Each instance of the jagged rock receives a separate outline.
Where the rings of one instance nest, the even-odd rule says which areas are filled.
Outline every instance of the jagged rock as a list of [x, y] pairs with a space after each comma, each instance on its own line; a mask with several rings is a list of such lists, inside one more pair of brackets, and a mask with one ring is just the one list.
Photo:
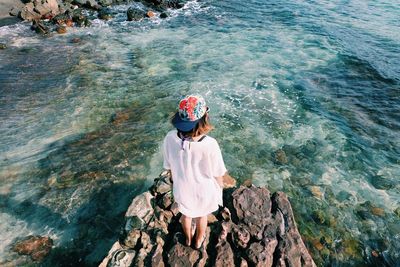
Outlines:
[[20, 15], [23, 20], [25, 20], [32, 21], [37, 20], [41, 18], [41, 15], [38, 13], [34, 11], [34, 4], [32, 3], [27, 3], [22, 9]]
[[125, 215], [125, 217], [129, 217], [136, 216], [142, 220], [147, 224], [152, 216], [154, 212], [151, 201], [152, 201], [153, 197], [149, 192], [146, 192], [134, 198]]
[[80, 7], [92, 8], [93, 9], [98, 10], [102, 7], [94, 0], [73, 0], [72, 3], [78, 5]]
[[130, 21], [139, 21], [143, 19], [146, 15], [146, 13], [142, 10], [137, 8], [131, 7], [127, 10], [127, 20]]
[[115, 242], [107, 255], [100, 264], [99, 267], [127, 267], [131, 266], [132, 263], [134, 258], [135, 258], [136, 252], [133, 250], [126, 249], [122, 248], [119, 242]]
[[274, 240], [270, 240], [264, 247], [263, 242], [258, 242], [252, 243], [247, 251], [247, 253], [248, 257], [252, 264], [258, 267], [268, 267], [272, 266], [273, 262], [273, 254], [277, 245], [278, 242], [275, 238]]
[[224, 241], [223, 241], [219, 243], [218, 243], [215, 249], [216, 249], [217, 254], [214, 266], [219, 267], [232, 266], [236, 265], [234, 263], [234, 256], [233, 251], [231, 247], [228, 242]]
[[30, 255], [33, 260], [36, 261], [40, 261], [44, 259], [44, 257], [46, 257], [50, 251], [53, 245], [53, 241], [52, 239], [48, 237], [36, 236], [29, 236], [24, 239], [15, 243], [13, 247], [14, 251], [20, 254], [26, 255]]
[[64, 14], [66, 13], [62, 14], [59, 14], [53, 17], [52, 22], [53, 20], [53, 23], [60, 25], [66, 25], [70, 23], [69, 21], [73, 22], [72, 21], [72, 17], [68, 14]]
[[10, 11], [9, 10], [9, 15], [12, 16], [20, 16], [21, 12], [22, 9], [18, 7], [12, 7]]
[[167, 192], [169, 193], [165, 193], [160, 200], [160, 207], [166, 209], [167, 209], [172, 205], [173, 201], [173, 197], [171, 192]]
[[242, 222], [247, 226], [250, 234], [258, 240], [262, 239], [264, 228], [264, 223], [267, 218], [271, 216], [271, 206], [270, 195], [269, 191], [265, 188], [259, 188], [254, 186], [250, 187], [245, 187], [241, 186], [240, 188], [234, 191], [232, 195], [233, 199], [233, 205], [237, 216], [240, 222]]
[[232, 238], [234, 243], [237, 247], [246, 248], [249, 242], [251, 237], [249, 232], [246, 228], [246, 227], [240, 224], [241, 225], [236, 226], [236, 224], [232, 229]]
[[307, 250], [298, 231], [294, 218], [293, 212], [291, 206], [287, 197], [283, 192], [275, 192], [272, 197], [272, 201], [276, 207], [282, 214], [284, 221], [284, 233], [281, 234], [282, 241], [277, 246], [279, 258], [276, 262], [283, 262], [290, 266], [316, 266], [313, 260]]
[[[119, 258], [133, 266], [212, 266], [278, 266], [315, 266], [315, 265], [302, 240], [296, 226], [290, 204], [285, 194], [278, 192], [271, 197], [269, 192], [266, 188], [251, 186], [224, 190], [225, 207], [217, 213], [207, 227], [206, 238], [201, 248], [197, 250], [184, 245], [185, 240], [179, 220], [176, 202], [169, 206], [162, 201], [170, 193], [171, 185], [170, 174], [165, 173], [156, 178], [150, 190], [134, 198], [126, 214], [126, 221], [120, 237], [119, 246], [113, 246], [103, 264], [108, 263], [111, 267], [126, 263], [118, 263]], [[365, 203], [362, 208], [374, 207], [369, 203]], [[208, 259], [207, 249], [213, 254]], [[323, 241], [319, 241], [319, 246], [323, 246]], [[376, 214], [381, 214], [381, 210], [377, 210]]]
[[160, 8], [167, 9], [167, 8], [178, 9], [182, 8], [184, 5], [181, 1], [177, 0], [151, 0], [148, 2], [150, 2], [154, 5]]
[[98, 15], [99, 18], [105, 20], [109, 20], [113, 18], [113, 12], [108, 8], [104, 7], [100, 9]]
[[184, 239], [183, 234], [179, 233], [177, 233], [174, 238], [175, 243], [171, 249], [168, 253], [168, 262], [169, 266], [173, 267], [190, 266], [194, 266], [197, 261], [199, 260], [200, 256], [200, 251], [193, 249], [190, 247], [183, 245]]

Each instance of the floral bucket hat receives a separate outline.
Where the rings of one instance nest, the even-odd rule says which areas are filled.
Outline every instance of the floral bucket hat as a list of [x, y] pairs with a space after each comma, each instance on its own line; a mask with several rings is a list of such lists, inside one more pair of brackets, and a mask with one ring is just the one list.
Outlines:
[[200, 119], [205, 115], [208, 109], [205, 101], [203, 97], [198, 95], [189, 95], [181, 100], [178, 107], [178, 112], [174, 116], [172, 120], [172, 124], [179, 130], [185, 132], [191, 131], [197, 124]]

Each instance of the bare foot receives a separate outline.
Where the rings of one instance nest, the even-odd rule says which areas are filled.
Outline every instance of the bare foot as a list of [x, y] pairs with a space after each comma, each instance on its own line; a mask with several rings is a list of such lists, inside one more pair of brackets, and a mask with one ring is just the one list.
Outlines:
[[195, 241], [195, 247], [196, 249], [200, 249], [202, 246], [206, 237], [204, 234], [202, 237]]

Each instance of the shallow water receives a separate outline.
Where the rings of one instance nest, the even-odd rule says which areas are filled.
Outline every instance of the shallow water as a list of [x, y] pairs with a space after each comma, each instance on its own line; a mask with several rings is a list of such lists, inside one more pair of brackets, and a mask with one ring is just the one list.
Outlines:
[[[161, 170], [160, 145], [165, 134], [171, 127], [168, 121], [182, 95], [197, 93], [204, 95], [211, 109], [212, 120], [216, 128], [212, 134], [220, 143], [229, 172], [242, 182], [250, 178], [255, 185], [266, 185], [272, 191], [283, 190], [290, 196], [301, 234], [318, 265], [330, 266], [353, 265], [398, 266], [400, 262], [400, 188], [397, 181], [400, 176], [400, 46], [399, 22], [400, 7], [387, 1], [364, 2], [300, 1], [280, 1], [268, 2], [252, 1], [192, 1], [166, 20], [126, 22], [124, 13], [129, 5], [113, 7], [119, 14], [109, 22], [96, 20], [91, 28], [74, 28], [65, 35], [56, 35], [44, 38], [30, 32], [29, 25], [24, 23], [0, 27], [0, 42], [7, 42], [8, 49], [0, 51], [0, 200], [0, 231], [5, 234], [0, 237], [0, 263], [23, 263], [24, 259], [9, 250], [14, 239], [31, 234], [51, 235], [56, 247], [46, 260], [44, 265], [96, 265], [117, 237], [124, 213], [132, 197], [146, 189], [149, 183]], [[81, 38], [80, 44], [70, 42], [75, 37]]]

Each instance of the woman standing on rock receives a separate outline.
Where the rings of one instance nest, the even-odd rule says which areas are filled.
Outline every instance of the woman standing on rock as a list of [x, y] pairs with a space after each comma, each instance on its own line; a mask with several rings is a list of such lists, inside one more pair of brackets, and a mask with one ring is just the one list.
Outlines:
[[[169, 132], [165, 137], [163, 146], [164, 168], [171, 171], [173, 182], [173, 193], [175, 201], [178, 203], [179, 210], [182, 214], [181, 222], [186, 239], [186, 245], [190, 246], [195, 233], [196, 233], [194, 244], [195, 248], [200, 248], [205, 238], [207, 223], [207, 216], [218, 209], [218, 205], [222, 205], [222, 177], [226, 172], [226, 170], [218, 143], [214, 138], [206, 135], [213, 128], [209, 122], [209, 109], [206, 105], [205, 100], [200, 96], [191, 95], [182, 99], [179, 104], [178, 111], [172, 119], [172, 123], [176, 129]], [[191, 228], [192, 220], [194, 220], [196, 228]]]

